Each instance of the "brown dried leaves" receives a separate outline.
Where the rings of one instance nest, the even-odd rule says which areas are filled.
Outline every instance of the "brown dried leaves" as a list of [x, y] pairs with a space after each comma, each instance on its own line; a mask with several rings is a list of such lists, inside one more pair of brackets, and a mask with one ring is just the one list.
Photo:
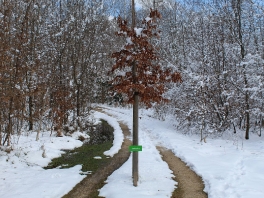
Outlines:
[[[112, 84], [115, 91], [126, 94], [128, 97], [128, 102], [133, 103], [133, 96], [135, 92], [139, 93], [141, 102], [143, 102], [147, 107], [151, 107], [151, 103], [155, 102], [159, 103], [169, 101], [161, 96], [166, 90], [165, 84], [171, 82], [182, 82], [181, 76], [179, 72], [174, 73], [169, 69], [163, 70], [156, 62], [160, 59], [157, 55], [156, 50], [150, 42], [151, 37], [157, 37], [158, 35], [156, 32], [156, 26], [155, 22], [157, 18], [161, 18], [160, 13], [156, 10], [151, 10], [149, 17], [152, 19], [150, 21], [143, 20], [144, 27], [140, 35], [134, 30], [133, 30], [127, 26], [127, 21], [123, 20], [119, 17], [117, 21], [120, 29], [120, 31], [116, 33], [119, 36], [129, 37], [129, 41], [132, 43], [127, 43], [124, 48], [118, 52], [113, 53], [111, 57], [115, 59], [115, 63], [112, 68], [111, 72], [114, 73], [117, 71], [121, 71], [125, 68], [131, 68], [131, 72], [126, 72], [124, 76], [117, 76], [112, 80]], [[132, 71], [133, 64], [136, 64], [136, 69], [134, 76]]]

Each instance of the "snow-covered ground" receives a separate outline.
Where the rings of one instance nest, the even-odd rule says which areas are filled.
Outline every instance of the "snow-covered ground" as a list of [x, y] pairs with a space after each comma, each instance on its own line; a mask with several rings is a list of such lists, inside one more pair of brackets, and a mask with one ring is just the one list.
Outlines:
[[[46, 170], [42, 168], [46, 166], [52, 159], [60, 156], [64, 152], [60, 149], [71, 149], [82, 146], [83, 143], [76, 139], [81, 135], [87, 138], [90, 137], [83, 133], [76, 132], [71, 136], [57, 137], [54, 132], [51, 136], [49, 131], [45, 132], [42, 132], [38, 141], [36, 141], [36, 132], [23, 133], [19, 136], [12, 136], [12, 151], [9, 153], [0, 150], [0, 198], [59, 198], [66, 194], [78, 183], [86, 176], [84, 175], [80, 175], [82, 166], [78, 165], [69, 169], [58, 169], [60, 168]], [[113, 156], [114, 154], [118, 152], [121, 147], [123, 140], [123, 133], [116, 119], [96, 111], [93, 116], [94, 122], [98, 123], [101, 118], [107, 121], [114, 129], [114, 144], [109, 150], [104, 152], [105, 155]]]
[[[160, 121], [151, 117], [151, 112], [146, 110], [141, 110], [139, 124], [139, 144], [143, 146], [143, 150], [139, 154], [139, 172], [140, 170], [139, 186], [136, 188], [132, 186], [131, 173], [131, 158], [119, 169], [112, 174], [108, 179], [108, 183], [100, 190], [100, 194], [108, 198], [120, 198], [123, 194], [127, 198], [138, 197], [142, 198], [147, 197], [156, 197], [163, 198], [168, 196], [172, 190], [173, 182], [169, 181], [170, 174], [166, 165], [162, 162], [155, 149], [154, 145], [161, 145], [171, 150], [184, 161], [198, 174], [203, 178], [205, 185], [205, 190], [208, 194], [210, 198], [264, 198], [264, 192], [263, 184], [264, 180], [264, 138], [252, 135], [248, 141], [243, 140], [244, 132], [230, 138], [212, 139], [207, 138], [207, 143], [201, 143], [199, 136], [185, 136], [177, 132], [171, 121]], [[132, 129], [132, 110], [128, 109], [112, 108], [105, 106], [110, 114], [113, 114], [118, 120], [122, 120]], [[159, 182], [158, 186], [155, 185]]]
[[[250, 140], [243, 140], [243, 134], [238, 134], [236, 137], [223, 139], [211, 139], [207, 138], [207, 143], [201, 143], [198, 136], [186, 136], [178, 133], [173, 125], [170, 121], [160, 121], [151, 117], [151, 111], [141, 110], [139, 124], [139, 144], [143, 146], [143, 151], [139, 153], [139, 180], [138, 187], [132, 186], [131, 169], [131, 158], [119, 169], [114, 172], [107, 180], [108, 183], [100, 190], [100, 195], [109, 198], [130, 198], [134, 197], [143, 198], [147, 197], [156, 198], [161, 198], [170, 197], [176, 183], [170, 178], [173, 176], [166, 163], [163, 162], [158, 152], [155, 148], [155, 145], [161, 145], [171, 150], [184, 161], [203, 178], [206, 186], [205, 191], [208, 192], [209, 198], [260, 198], [264, 197], [264, 188], [262, 187], [264, 180], [264, 138], [251, 135]], [[68, 169], [55, 169], [45, 170], [42, 168], [50, 162], [52, 158], [60, 156], [62, 152], [60, 149], [70, 149], [83, 145], [77, 139], [80, 134], [79, 132], [72, 137], [65, 136], [58, 138], [48, 132], [42, 133], [39, 141], [35, 141], [36, 133], [23, 134], [13, 148], [14, 150], [8, 154], [0, 150], [0, 197], [9, 198], [58, 198], [70, 191], [84, 176], [80, 175], [81, 169], [81, 165]], [[132, 109], [113, 108], [105, 106], [110, 114], [114, 115], [114, 119], [102, 113], [95, 113], [95, 119], [103, 118], [109, 122], [115, 129], [115, 138], [113, 147], [104, 153], [111, 156], [119, 150], [123, 141], [123, 136], [116, 120], [120, 120], [125, 123], [132, 129]]]
[[[82, 180], [84, 176], [79, 174], [81, 171], [81, 165], [78, 165], [69, 169], [53, 169], [45, 170], [41, 167], [47, 166], [51, 159], [60, 156], [63, 152], [59, 149], [72, 149], [81, 146], [82, 142], [77, 139], [79, 135], [86, 135], [79, 132], [75, 133], [73, 137], [55, 137], [55, 134], [50, 136], [50, 132], [42, 132], [39, 141], [36, 141], [36, 132], [24, 133], [19, 137], [18, 143], [12, 145], [13, 149], [8, 155], [6, 152], [0, 151], [0, 198], [34, 198], [38, 197], [43, 198], [58, 198], [70, 191], [76, 184]], [[16, 141], [17, 136], [13, 136], [13, 141]]]
[[115, 154], [120, 150], [123, 142], [124, 137], [121, 129], [116, 119], [112, 117], [102, 113], [98, 112], [93, 112], [93, 114], [96, 119], [97, 120], [102, 119], [107, 121], [109, 125], [111, 125], [114, 129], [114, 136], [113, 145], [110, 149], [110, 150], [104, 152], [105, 155], [113, 157], [112, 156]]

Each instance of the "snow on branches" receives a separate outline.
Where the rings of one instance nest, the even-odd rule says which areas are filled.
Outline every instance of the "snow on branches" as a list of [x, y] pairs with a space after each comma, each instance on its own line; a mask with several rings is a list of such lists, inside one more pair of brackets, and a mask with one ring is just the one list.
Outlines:
[[[156, 19], [161, 18], [160, 13], [156, 10], [151, 10], [149, 17], [145, 18], [142, 23], [144, 27], [140, 28], [136, 28], [132, 29], [128, 27], [127, 21], [122, 19], [119, 17], [117, 22], [120, 29], [116, 34], [119, 36], [125, 37], [127, 42], [123, 49], [112, 54], [112, 58], [116, 59], [111, 71], [115, 76], [112, 82], [113, 88], [119, 93], [127, 94], [129, 103], [133, 103], [133, 97], [134, 93], [139, 94], [141, 102], [145, 104], [147, 107], [151, 107], [151, 103], [155, 102], [168, 101], [162, 96], [166, 89], [165, 84], [171, 82], [181, 82], [182, 80], [180, 73], [174, 72], [170, 69], [163, 69], [159, 64], [159, 58], [154, 47], [150, 41], [154, 37], [158, 37], [160, 31], [156, 31], [157, 26], [156, 23]], [[133, 72], [133, 68], [137, 69]]]

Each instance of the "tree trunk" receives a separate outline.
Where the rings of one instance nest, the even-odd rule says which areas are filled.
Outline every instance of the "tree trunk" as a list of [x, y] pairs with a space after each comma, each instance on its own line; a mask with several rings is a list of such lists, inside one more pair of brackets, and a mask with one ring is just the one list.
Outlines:
[[2, 146], [2, 125], [0, 123], [0, 146]]
[[12, 116], [13, 102], [13, 98], [12, 96], [9, 102], [9, 107], [8, 122], [8, 126], [7, 130], [8, 129], [6, 138], [3, 144], [4, 145], [7, 140], [7, 146], [10, 146], [10, 139], [12, 132], [12, 124], [13, 126], [12, 121]]
[[41, 123], [42, 125], [41, 121], [39, 121], [38, 132], [37, 130], [36, 141], [40, 140], [39, 139], [39, 135], [41, 130]]
[[101, 83], [101, 103], [104, 104], [105, 102], [105, 83]]
[[29, 129], [30, 131], [33, 130], [33, 113], [32, 115], [33, 107], [32, 96], [29, 96]]
[[[235, 15], [237, 20], [238, 38], [239, 39], [241, 58], [242, 60], [242, 62], [245, 57], [245, 49], [243, 41], [242, 26], [242, 0], [238, 0], [235, 2], [232, 3], [236, 3], [234, 11], [235, 11]], [[245, 108], [246, 122], [246, 126], [245, 139], [249, 139], [250, 120], [249, 107], [249, 94], [247, 90], [246, 90], [245, 97]], [[243, 68], [244, 82], [245, 88], [249, 87], [248, 86], [248, 82], [246, 74], [246, 66], [247, 65], [243, 64]]]
[[249, 96], [247, 91], [246, 94], [245, 98], [246, 106], [246, 128], [245, 139], [249, 139], [249, 132], [250, 124], [249, 120], [250, 122], [249, 107]]
[[261, 137], [261, 133], [262, 121], [262, 115], [260, 113], [259, 126], [259, 137]]
[[77, 105], [76, 103], [77, 118], [77, 120], [80, 115], [80, 105], [81, 107], [80, 102], [80, 84], [77, 84], [77, 90], [76, 97], [76, 101]]
[[[133, 145], [138, 145], [138, 112], [139, 96], [137, 90], [134, 90], [134, 94], [133, 113]], [[133, 185], [136, 186], [137, 186], [138, 178], [138, 152], [133, 152], [132, 159], [132, 169]], [[132, 0], [132, 31], [135, 27], [135, 5], [134, 0]], [[136, 62], [133, 62], [132, 68], [133, 78], [133, 83], [136, 83], [136, 73], [137, 67]]]
[[[133, 113], [133, 145], [138, 145], [138, 112], [139, 96], [137, 92], [135, 92], [134, 95]], [[133, 185], [136, 186], [137, 186], [138, 178], [138, 152], [133, 152], [133, 162], [132, 167], [133, 181]]]

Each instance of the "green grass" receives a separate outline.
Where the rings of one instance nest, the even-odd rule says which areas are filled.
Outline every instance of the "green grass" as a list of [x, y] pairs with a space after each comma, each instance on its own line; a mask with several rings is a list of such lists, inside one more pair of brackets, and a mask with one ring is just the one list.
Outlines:
[[[58, 158], [54, 158], [52, 161], [45, 169], [50, 169], [58, 167], [63, 168], [68, 168], [72, 167], [76, 165], [82, 165], [82, 170], [83, 172], [90, 171], [94, 172], [105, 165], [110, 161], [110, 158], [105, 158], [107, 157], [103, 154], [105, 150], [109, 150], [112, 146], [112, 140], [99, 144], [95, 144], [91, 145], [87, 143], [80, 147], [73, 150], [64, 150], [65, 152], [62, 156]], [[100, 156], [103, 158], [101, 159], [94, 159], [95, 156]], [[101, 125], [107, 125], [109, 126], [107, 122], [103, 121]]]
[[[88, 171], [92, 171], [94, 172], [99, 168], [105, 165], [109, 160], [110, 159], [105, 157], [107, 156], [104, 156], [103, 152], [110, 149], [112, 145], [112, 141], [110, 141], [97, 145], [93, 145], [85, 144], [82, 146], [73, 150], [64, 150], [67, 152], [64, 154], [62, 154], [62, 156], [58, 158], [54, 158], [52, 161], [45, 169], [50, 169], [55, 168], [60, 166], [60, 168], [68, 168], [81, 164], [82, 166], [82, 171], [84, 172]], [[95, 156], [100, 156], [103, 158], [101, 159], [94, 159]]]

